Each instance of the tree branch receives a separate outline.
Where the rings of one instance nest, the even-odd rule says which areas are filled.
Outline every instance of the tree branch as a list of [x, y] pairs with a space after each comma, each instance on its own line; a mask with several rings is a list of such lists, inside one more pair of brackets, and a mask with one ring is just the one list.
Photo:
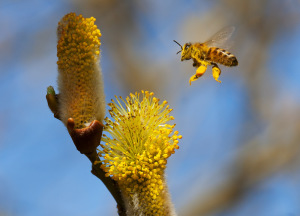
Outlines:
[[[72, 118], [69, 118], [67, 124], [67, 128], [70, 135], [72, 139], [74, 144], [79, 152], [83, 154], [90, 160], [92, 164], [92, 168], [91, 173], [101, 180], [114, 198], [117, 203], [118, 212], [119, 216], [126, 216], [126, 210], [124, 202], [120, 191], [119, 186], [116, 181], [115, 181], [110, 177], [105, 176], [106, 173], [101, 169], [101, 161], [98, 155], [96, 150], [100, 143], [104, 126], [104, 125], [95, 119], [88, 127], [80, 129], [74, 129], [75, 123]], [[54, 114], [55, 118], [59, 119], [58, 108], [58, 99], [59, 95], [47, 94], [46, 98], [48, 103], [49, 107]]]

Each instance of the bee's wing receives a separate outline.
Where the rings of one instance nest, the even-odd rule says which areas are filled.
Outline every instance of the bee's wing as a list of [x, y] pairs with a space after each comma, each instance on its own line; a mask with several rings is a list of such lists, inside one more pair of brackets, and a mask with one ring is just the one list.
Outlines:
[[215, 34], [207, 41], [204, 44], [210, 47], [217, 47], [227, 49], [231, 47], [232, 43], [228, 42], [229, 39], [232, 35], [235, 30], [235, 28], [234, 26], [230, 26], [222, 29]]

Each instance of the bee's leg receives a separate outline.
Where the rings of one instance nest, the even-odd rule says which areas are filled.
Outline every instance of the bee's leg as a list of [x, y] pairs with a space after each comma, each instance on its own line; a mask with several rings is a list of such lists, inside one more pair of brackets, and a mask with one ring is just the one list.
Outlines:
[[206, 71], [207, 67], [207, 63], [205, 62], [201, 62], [201, 63], [197, 70], [196, 69], [196, 74], [191, 77], [189, 81], [189, 82], [191, 86], [191, 82], [196, 80], [203, 75]]
[[195, 76], [197, 75], [195, 73], [194, 75], [190, 77], [189, 82], [190, 86], [191, 84], [191, 82], [196, 80], [200, 77]]
[[201, 65], [197, 60], [193, 59], [193, 67], [199, 67]]
[[212, 70], [212, 74], [214, 78], [217, 82], [221, 83], [220, 79], [219, 81], [218, 79], [221, 73], [221, 71], [219, 67], [218, 68], [217, 64], [211, 64], [213, 65]]

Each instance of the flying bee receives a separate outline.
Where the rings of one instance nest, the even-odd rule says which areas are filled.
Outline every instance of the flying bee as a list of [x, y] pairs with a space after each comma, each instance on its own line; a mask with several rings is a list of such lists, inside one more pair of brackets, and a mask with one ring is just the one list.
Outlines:
[[174, 40], [174, 42], [178, 44], [181, 48], [181, 50], [177, 52], [177, 54], [181, 52], [181, 61], [193, 59], [193, 66], [197, 68], [196, 73], [190, 78], [189, 83], [196, 80], [204, 74], [206, 70], [208, 65], [212, 65], [212, 74], [214, 78], [217, 82], [222, 83], [218, 79], [221, 73], [221, 71], [217, 64], [218, 63], [228, 67], [237, 66], [238, 64], [237, 58], [232, 54], [224, 49], [218, 47], [224, 47], [224, 45], [232, 35], [236, 27], [231, 26], [223, 29], [218, 32], [214, 35], [207, 41], [203, 43], [185, 43], [182, 47], [178, 42]]

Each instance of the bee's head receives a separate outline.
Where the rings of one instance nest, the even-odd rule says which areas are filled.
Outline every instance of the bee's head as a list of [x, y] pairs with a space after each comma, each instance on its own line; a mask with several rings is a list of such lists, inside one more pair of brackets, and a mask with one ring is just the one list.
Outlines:
[[177, 52], [177, 54], [181, 52], [182, 52], [181, 55], [181, 61], [186, 60], [192, 59], [191, 58], [191, 43], [187, 43], [183, 45], [185, 46], [181, 46], [178, 42], [174, 40], [174, 42], [178, 44], [181, 48], [181, 50]]
[[182, 48], [181, 61], [186, 60], [192, 59], [191, 58], [191, 49], [192, 51], [191, 47], [192, 48], [191, 44], [192, 45], [191, 43], [186, 43]]

